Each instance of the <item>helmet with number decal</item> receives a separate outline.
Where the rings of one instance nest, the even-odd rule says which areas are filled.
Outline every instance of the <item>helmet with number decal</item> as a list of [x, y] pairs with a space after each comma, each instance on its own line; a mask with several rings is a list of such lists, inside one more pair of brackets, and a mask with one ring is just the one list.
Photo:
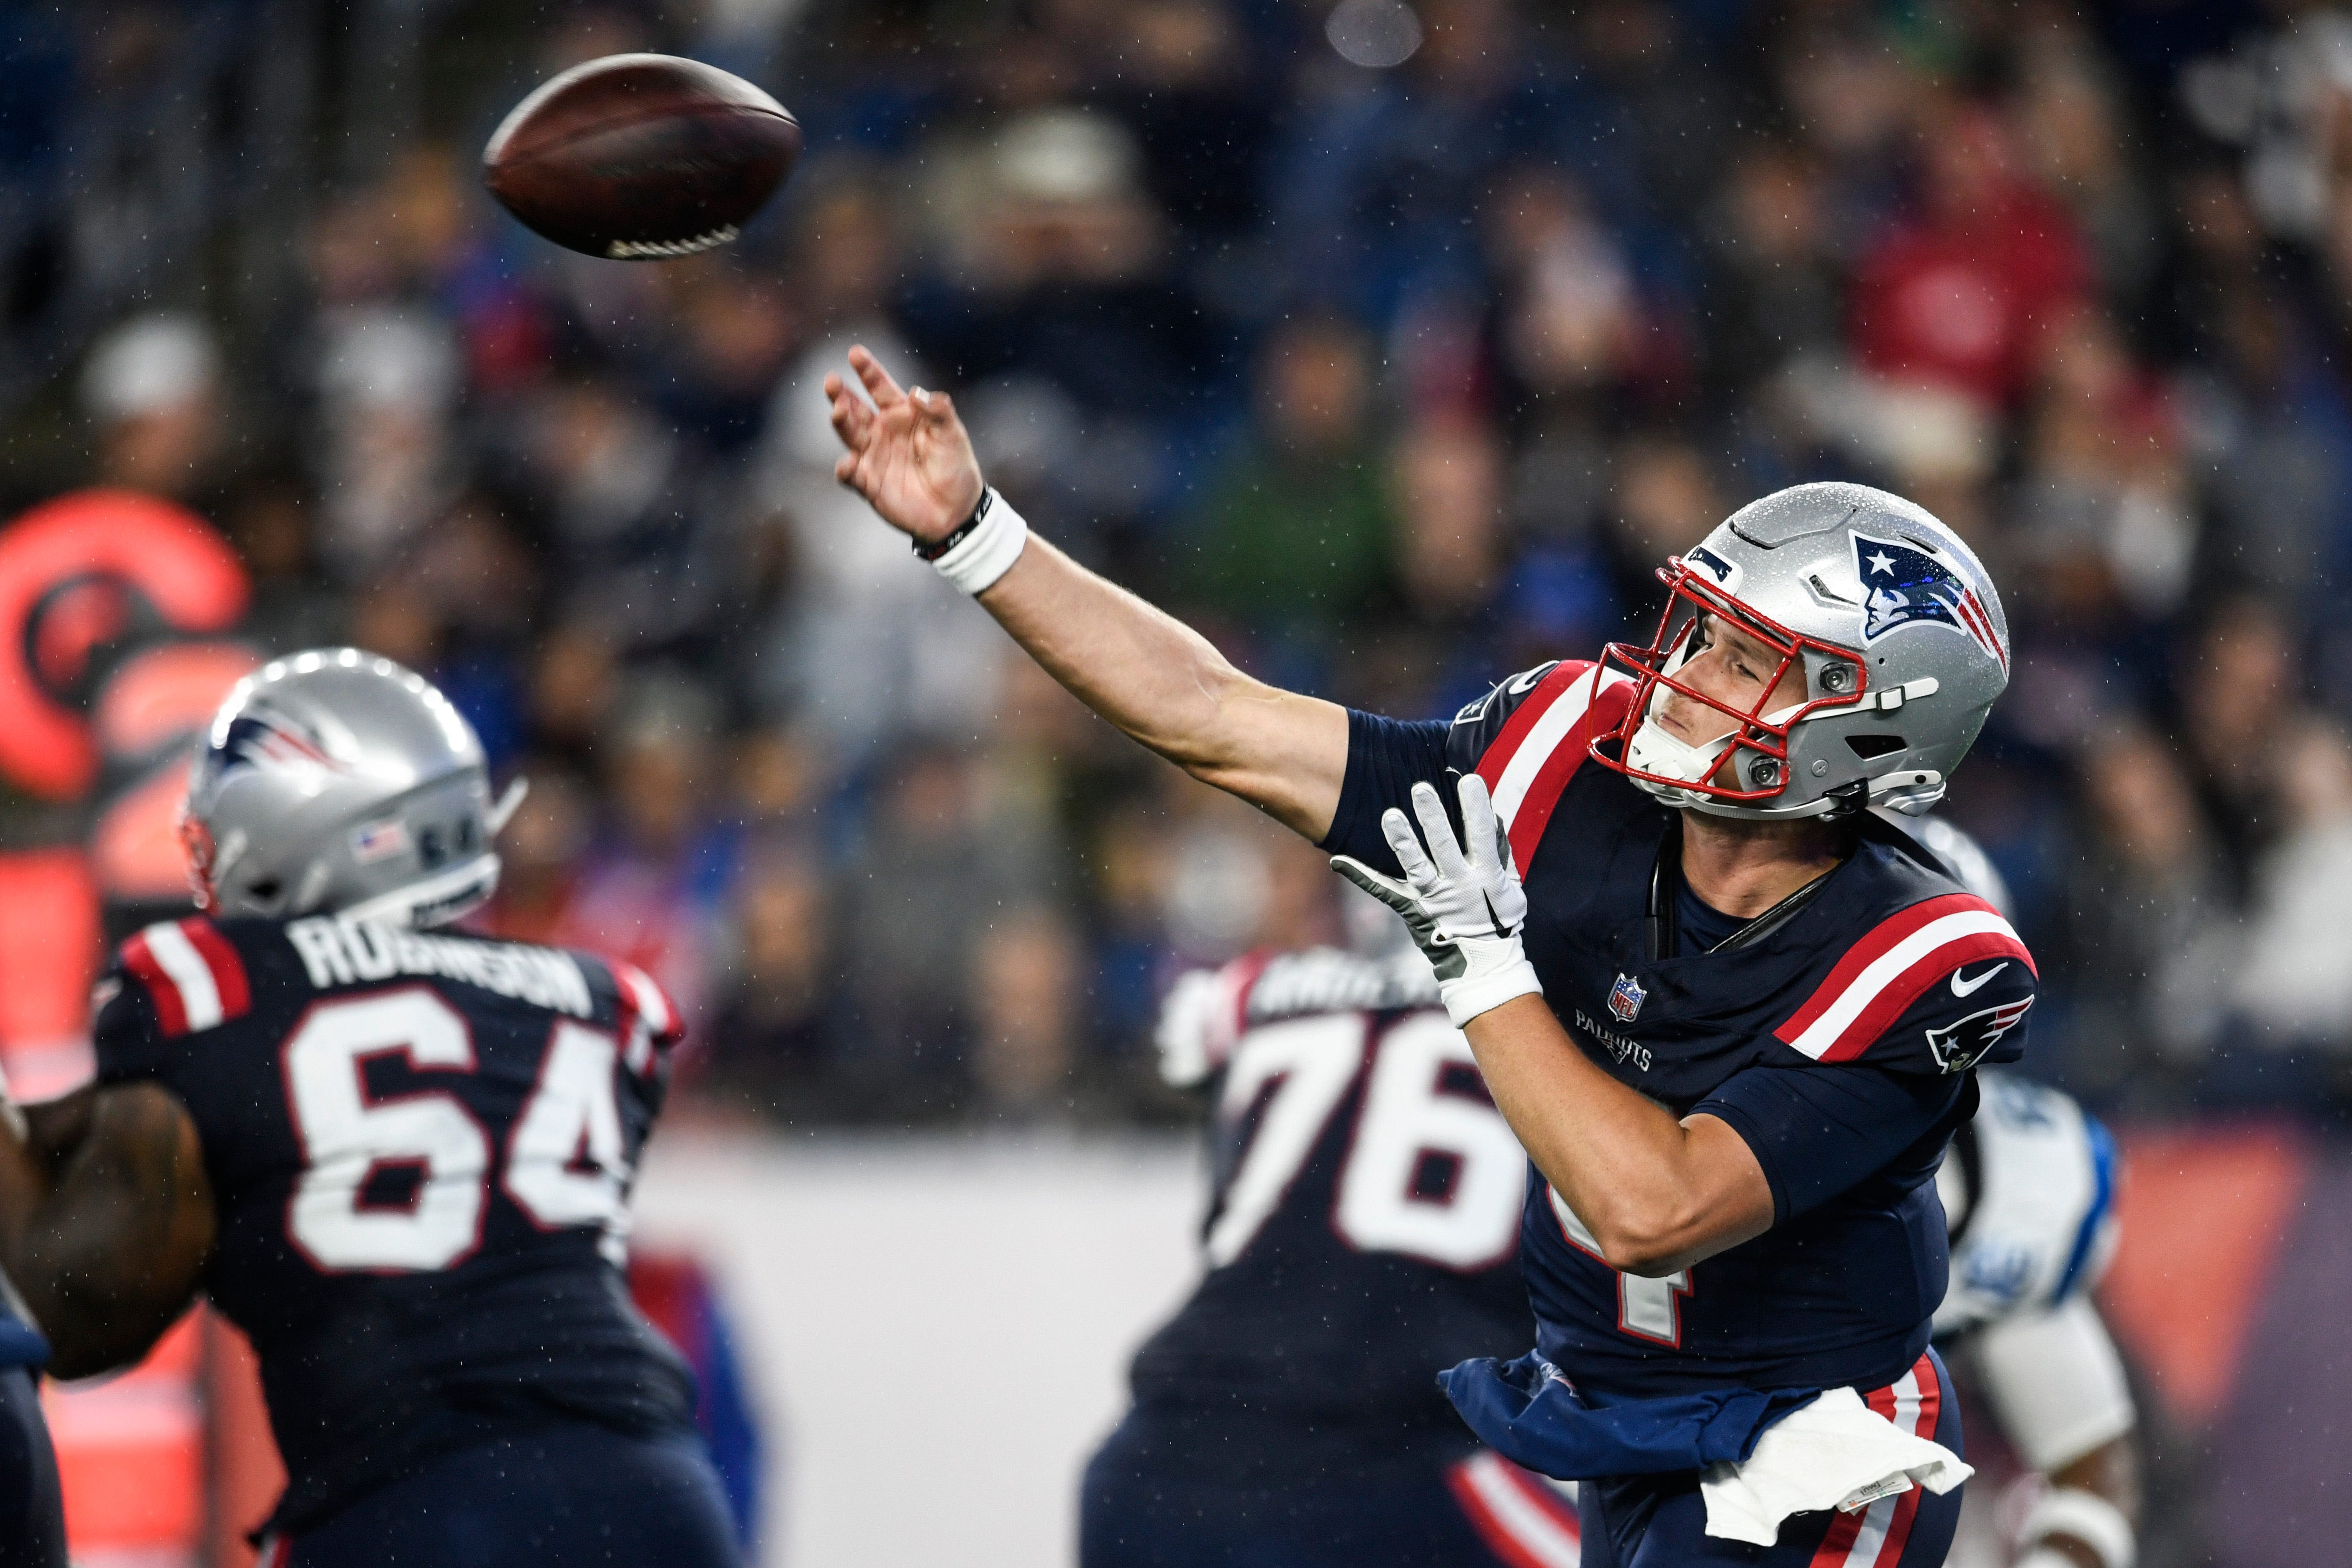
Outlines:
[[[2008, 680], [2010, 647], [2004, 614], [1991, 579], [1958, 535], [1919, 506], [1885, 491], [1850, 483], [1809, 483], [1750, 502], [1658, 573], [1670, 595], [1650, 645], [1610, 644], [1603, 660], [1633, 678], [1635, 690], [1621, 724], [1594, 742], [1591, 755], [1670, 805], [1752, 820], [1843, 816], [1876, 805], [1914, 815], [1936, 804]], [[1767, 646], [1780, 660], [1752, 710], [1740, 711], [1675, 679], [1718, 618]], [[1687, 744], [1657, 721], [1657, 707], [1670, 690], [1722, 716], [1727, 732], [1706, 744]], [[1762, 710], [1784, 675], [1803, 674], [1801, 699], [1771, 712]]]
[[520, 782], [493, 804], [483, 750], [470, 725], [436, 687], [389, 659], [347, 647], [310, 651], [274, 661], [240, 682], [216, 712], [192, 767], [183, 825], [199, 907], [227, 914], [288, 918], [327, 911], [413, 925], [438, 925], [478, 907], [496, 888], [500, 864], [490, 842], [521, 797]]

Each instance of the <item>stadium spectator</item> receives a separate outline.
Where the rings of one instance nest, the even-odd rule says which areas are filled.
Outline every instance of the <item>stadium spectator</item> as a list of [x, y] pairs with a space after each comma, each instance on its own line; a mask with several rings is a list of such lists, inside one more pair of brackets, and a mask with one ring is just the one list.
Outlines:
[[1255, 426], [1247, 440], [1211, 475], [1189, 531], [1192, 546], [1177, 574], [1186, 600], [1216, 613], [1227, 625], [1294, 637], [1317, 651], [1388, 584], [1395, 530], [1382, 467], [1372, 445], [1373, 369], [1362, 333], [1331, 318], [1317, 317], [1288, 323], [1272, 336], [1259, 361], [1253, 397]]
[[92, 352], [80, 377], [81, 403], [94, 427], [98, 474], [106, 482], [178, 498], [192, 496], [212, 477], [221, 438], [219, 351], [211, 330], [192, 315], [170, 311], [133, 320], [111, 331]]

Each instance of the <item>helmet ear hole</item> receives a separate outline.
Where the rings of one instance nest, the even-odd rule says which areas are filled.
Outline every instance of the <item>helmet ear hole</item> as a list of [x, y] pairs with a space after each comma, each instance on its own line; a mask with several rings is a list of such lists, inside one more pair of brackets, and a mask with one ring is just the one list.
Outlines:
[[1848, 734], [1844, 737], [1846, 743], [1858, 759], [1865, 763], [1908, 749], [1908, 742], [1904, 737], [1881, 733]]

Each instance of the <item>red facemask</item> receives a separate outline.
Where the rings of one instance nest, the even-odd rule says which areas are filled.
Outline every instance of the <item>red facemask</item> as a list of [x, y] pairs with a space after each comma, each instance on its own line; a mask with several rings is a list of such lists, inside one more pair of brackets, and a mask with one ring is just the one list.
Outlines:
[[[1593, 740], [1590, 754], [1603, 765], [1634, 779], [1744, 805], [1770, 801], [1788, 787], [1789, 734], [1795, 724], [1817, 710], [1854, 705], [1867, 689], [1868, 677], [1860, 655], [1849, 648], [1801, 636], [1759, 614], [1675, 556], [1656, 574], [1669, 592], [1654, 638], [1645, 646], [1612, 642], [1602, 651], [1602, 669], [1618, 668], [1634, 680], [1633, 693], [1617, 727]], [[1647, 721], [1662, 688], [1724, 717], [1731, 724], [1726, 738], [1711, 743], [1716, 762], [1700, 779], [1680, 777], [1640, 766], [1633, 755], [1634, 738]], [[1777, 662], [1750, 709], [1737, 709], [1700, 690], [1672, 674], [1700, 650], [1699, 632], [1710, 616], [1729, 623], [1769, 650]], [[1803, 659], [1809, 651], [1820, 656], [1821, 694], [1799, 701], [1766, 718], [1765, 708], [1792, 668], [1803, 684]], [[1730, 784], [1719, 763], [1726, 755], [1735, 757]], [[1613, 741], [1615, 755], [1602, 750]]]
[[180, 837], [187, 853], [189, 879], [195, 906], [199, 910], [208, 910], [215, 906], [213, 875], [216, 848], [208, 826], [187, 811], [184, 803], [178, 825]]

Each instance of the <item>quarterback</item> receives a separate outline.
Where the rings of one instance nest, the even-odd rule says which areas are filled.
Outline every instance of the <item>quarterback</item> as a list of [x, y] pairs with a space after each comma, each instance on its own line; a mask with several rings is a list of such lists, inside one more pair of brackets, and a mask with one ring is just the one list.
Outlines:
[[1236, 671], [1198, 635], [1039, 541], [984, 480], [949, 398], [898, 384], [862, 348], [850, 360], [864, 394], [828, 377], [833, 422], [845, 447], [835, 471], [1065, 686], [1135, 740], [1328, 848], [1340, 870], [1400, 910], [1433, 963], [1443, 1000], [1532, 1163], [1520, 1237], [1538, 1345], [1516, 1363], [1466, 1362], [1446, 1375], [1447, 1391], [1475, 1433], [1509, 1459], [1580, 1486], [1584, 1563], [1611, 1568], [1717, 1562], [1915, 1568], [1944, 1560], [1966, 1476], [1957, 1410], [1929, 1328], [1947, 1285], [1948, 1240], [1933, 1180], [1948, 1140], [1977, 1107], [1976, 1065], [2017, 1058], [2035, 993], [2032, 960], [2005, 920], [1870, 807], [1923, 810], [1938, 799], [2008, 679], [2008, 634], [1995, 587], [1961, 539], [1920, 507], [1860, 485], [1806, 485], [1752, 502], [1661, 572], [1671, 595], [1652, 642], [1523, 671], [1446, 722], [1401, 722], [1275, 689]]

